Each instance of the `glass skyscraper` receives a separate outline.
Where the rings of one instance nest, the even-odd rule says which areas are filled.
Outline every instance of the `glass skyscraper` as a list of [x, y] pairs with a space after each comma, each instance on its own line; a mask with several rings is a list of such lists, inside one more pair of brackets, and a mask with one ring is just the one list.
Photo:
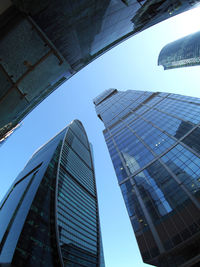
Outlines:
[[165, 93], [129, 90], [120, 92], [116, 89], [110, 89], [105, 91], [94, 100], [98, 117], [102, 120], [106, 128], [103, 132], [128, 212], [142, 256], [144, 262], [160, 267], [191, 266], [199, 266], [200, 262], [200, 149], [200, 99], [181, 95]]
[[78, 71], [104, 53], [116, 45], [137, 33], [161, 21], [185, 11], [197, 5], [200, 1], [198, 0], [159, 0], [75, 0], [71, 1], [67, 0], [37, 0], [33, 1], [27, 0], [0, 0], [0, 28], [1, 32], [0, 45], [0, 82], [1, 86], [0, 91], [0, 140], [6, 137], [8, 132], [12, 133], [12, 130], [29, 112], [58, 87]]
[[200, 31], [197, 32], [186, 36], [164, 46], [159, 55], [158, 61], [158, 65], [162, 65], [164, 68], [164, 70], [178, 68], [192, 66], [200, 65]]
[[62, 266], [69, 267], [83, 267], [104, 267], [104, 261], [101, 237], [95, 178], [91, 147], [81, 121], [75, 120], [36, 152], [16, 179], [8, 192], [0, 204], [0, 264], [9, 264], [5, 266], [28, 267], [37, 267], [35, 266], [54, 267]]

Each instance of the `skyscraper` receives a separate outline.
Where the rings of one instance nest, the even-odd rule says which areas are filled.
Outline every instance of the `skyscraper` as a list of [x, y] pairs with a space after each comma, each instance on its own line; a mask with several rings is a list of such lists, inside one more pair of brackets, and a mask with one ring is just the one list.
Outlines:
[[0, 204], [0, 264], [6, 264], [18, 267], [34, 267], [39, 266], [50, 267], [67, 266], [104, 267], [104, 263], [103, 252], [100, 229], [96, 187], [93, 162], [91, 151], [91, 147], [84, 129], [80, 121], [75, 120], [36, 152], [16, 179], [8, 192]]
[[0, 82], [1, 86], [0, 91], [0, 140], [5, 137], [7, 132], [11, 131], [26, 115], [46, 97], [64, 82], [81, 69], [95, 59], [116, 45], [137, 33], [161, 21], [185, 11], [195, 6], [200, 0], [116, 0], [75, 0], [71, 1], [67, 0], [37, 0], [33, 1], [27, 0], [0, 0], [0, 29], [1, 33], [0, 44]]
[[126, 91], [120, 91], [110, 88], [94, 99], [97, 115], [103, 122], [106, 128], [103, 132], [128, 212], [142, 256], [144, 262], [160, 267], [191, 266], [199, 266], [200, 258], [200, 145], [200, 99], [176, 94], [130, 90]]
[[197, 32], [186, 36], [164, 46], [161, 51], [158, 58], [158, 65], [163, 65], [164, 69], [165, 70], [184, 67], [200, 65], [200, 31]]

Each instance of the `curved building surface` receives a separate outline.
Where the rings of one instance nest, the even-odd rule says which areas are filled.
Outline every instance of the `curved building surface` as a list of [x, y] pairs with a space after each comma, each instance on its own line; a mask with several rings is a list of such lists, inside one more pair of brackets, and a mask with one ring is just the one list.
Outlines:
[[161, 267], [179, 267], [200, 266], [200, 98], [164, 93], [132, 90], [120, 91], [109, 89], [97, 97], [94, 101], [98, 117], [102, 120], [106, 128], [103, 132], [115, 170], [141, 254], [144, 262], [150, 264]]
[[30, 111], [59, 86], [78, 71], [95, 59], [113, 47], [129, 37], [161, 21], [194, 7], [200, 1], [198, 0], [115, 0], [45, 0], [41, 1], [37, 0], [33, 1], [27, 0], [0, 0], [0, 7], [0, 82], [1, 86], [0, 91], [0, 141], [7, 137], [6, 133], [11, 131]]
[[0, 264], [8, 264], [18, 267], [34, 267], [39, 266], [50, 267], [67, 266], [104, 267], [104, 261], [100, 230], [97, 197], [93, 163], [90, 144], [84, 129], [80, 121], [75, 120], [35, 153], [29, 161], [23, 170], [16, 179], [0, 205]]
[[200, 31], [197, 32], [189, 35], [170, 43], [165, 46], [161, 51], [158, 58], [158, 65], [162, 65], [164, 68], [164, 70], [177, 68], [193, 66], [200, 65]]

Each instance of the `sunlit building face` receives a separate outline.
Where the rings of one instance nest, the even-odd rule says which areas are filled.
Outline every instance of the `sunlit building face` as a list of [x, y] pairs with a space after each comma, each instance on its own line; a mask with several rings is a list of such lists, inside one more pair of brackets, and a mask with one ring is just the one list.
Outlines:
[[110, 88], [94, 99], [97, 115], [103, 122], [106, 128], [103, 132], [118, 180], [141, 253], [144, 262], [157, 266], [168, 267], [192, 264], [199, 262], [200, 232], [200, 111], [200, 99], [186, 96], [165, 93], [129, 90], [125, 91], [119, 91]]

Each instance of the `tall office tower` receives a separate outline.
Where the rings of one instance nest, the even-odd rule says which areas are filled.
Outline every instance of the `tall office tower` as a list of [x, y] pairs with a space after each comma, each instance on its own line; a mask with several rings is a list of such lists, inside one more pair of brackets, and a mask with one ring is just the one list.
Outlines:
[[67, 266], [88, 267], [104, 267], [104, 261], [100, 230], [97, 197], [93, 161], [91, 151], [91, 147], [84, 129], [80, 121], [75, 120], [36, 152], [16, 179], [0, 205], [0, 264], [9, 264], [4, 266], [25, 267], [34, 267], [38, 266], [51, 267]]
[[0, 91], [0, 140], [6, 137], [6, 133], [10, 131], [39, 103], [59, 86], [77, 72], [89, 63], [116, 45], [137, 33], [159, 22], [196, 6], [200, 0], [72, 0], [37, 0], [33, 1], [27, 0], [0, 0], [0, 29], [1, 33], [0, 46], [0, 82], [1, 86]]
[[200, 32], [197, 32], [186, 36], [164, 46], [162, 50], [160, 52], [158, 59], [158, 65], [162, 65], [164, 68], [164, 70], [193, 66], [200, 65]]
[[103, 132], [110, 154], [129, 215], [141, 253], [144, 262], [160, 267], [191, 266], [199, 266], [200, 262], [200, 149], [200, 99], [174, 94], [131, 90], [125, 91], [118, 91], [114, 89], [109, 89], [94, 99], [97, 115], [103, 122], [106, 128]]
[[200, 31], [197, 32], [189, 35], [170, 43], [163, 47], [159, 55], [158, 60], [158, 65], [162, 65], [164, 68], [164, 70], [178, 68], [192, 66], [200, 65]]

